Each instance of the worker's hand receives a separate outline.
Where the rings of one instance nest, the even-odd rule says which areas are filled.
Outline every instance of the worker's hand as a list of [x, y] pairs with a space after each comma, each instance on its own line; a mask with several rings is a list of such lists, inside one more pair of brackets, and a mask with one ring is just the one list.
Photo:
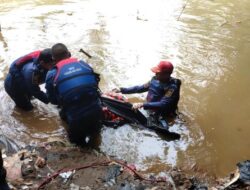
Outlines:
[[143, 103], [134, 103], [132, 106], [133, 111], [134, 110], [138, 110], [138, 109], [143, 107]]
[[113, 91], [111, 92], [120, 93], [121, 92], [120, 88], [115, 88], [111, 90]]

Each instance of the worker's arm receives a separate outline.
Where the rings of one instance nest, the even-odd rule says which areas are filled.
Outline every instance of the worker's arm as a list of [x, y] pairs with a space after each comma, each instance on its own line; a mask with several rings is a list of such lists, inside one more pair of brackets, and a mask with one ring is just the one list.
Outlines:
[[56, 96], [54, 84], [54, 80], [56, 73], [56, 69], [54, 69], [49, 71], [48, 71], [45, 82], [46, 93], [49, 100], [52, 104], [58, 105], [58, 102]]
[[149, 82], [143, 85], [130, 87], [128, 88], [120, 88], [120, 92], [124, 94], [140, 93], [142, 93], [148, 91], [149, 87], [150, 82], [149, 84]]
[[36, 71], [33, 67], [32, 69], [30, 68], [34, 66], [33, 65], [34, 64], [30, 65], [26, 65], [29, 66], [23, 72], [23, 74], [27, 88], [27, 89], [29, 93], [30, 94], [39, 100], [46, 104], [50, 103], [49, 102], [48, 98], [45, 92], [42, 91], [39, 86], [40, 82], [39, 73], [38, 75]]

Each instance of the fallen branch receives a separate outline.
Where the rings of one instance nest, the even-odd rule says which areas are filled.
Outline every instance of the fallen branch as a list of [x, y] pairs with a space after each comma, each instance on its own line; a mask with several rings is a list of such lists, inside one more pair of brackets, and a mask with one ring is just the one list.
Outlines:
[[185, 9], [187, 5], [189, 0], [187, 0], [185, 4], [182, 9], [182, 10], [179, 15], [177, 19], [178, 22]]
[[84, 54], [89, 58], [92, 58], [92, 56], [81, 48], [79, 51], [80, 52]]

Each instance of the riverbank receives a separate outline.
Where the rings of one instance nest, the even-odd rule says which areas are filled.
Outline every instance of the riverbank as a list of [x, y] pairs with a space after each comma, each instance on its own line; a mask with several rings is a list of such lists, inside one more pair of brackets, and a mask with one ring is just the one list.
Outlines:
[[192, 172], [187, 171], [183, 168], [170, 168], [157, 173], [146, 173], [142, 171], [138, 171], [133, 163], [128, 163], [124, 160], [119, 160], [101, 153], [90, 147], [80, 148], [76, 147], [61, 139], [54, 139], [37, 146], [28, 146], [17, 153], [10, 156], [6, 156], [4, 160], [9, 183], [12, 189], [19, 189], [28, 190], [39, 189], [58, 190], [56, 189], [85, 190], [97, 189], [104, 190], [144, 190], [187, 189], [222, 189], [229, 182], [229, 178], [225, 179], [216, 179], [212, 176], [208, 176], [205, 172], [197, 171], [194, 167]]

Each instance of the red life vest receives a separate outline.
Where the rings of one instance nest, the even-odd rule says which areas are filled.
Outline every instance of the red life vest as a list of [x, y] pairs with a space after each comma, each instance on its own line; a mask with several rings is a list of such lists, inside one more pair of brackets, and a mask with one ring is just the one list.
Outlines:
[[27, 63], [32, 61], [33, 62], [37, 59], [38, 59], [39, 56], [41, 52], [40, 50], [36, 51], [35, 51], [24, 56], [18, 59], [15, 63], [15, 64], [17, 67], [21, 67]]
[[86, 63], [82, 61], [78, 61], [78, 60], [74, 58], [70, 58], [60, 61], [57, 65], [56, 64], [57, 72], [54, 79], [54, 84], [57, 92], [61, 99], [63, 103], [67, 102], [71, 102], [73, 100], [78, 101], [83, 101], [87, 102], [96, 101], [98, 97], [98, 93], [97, 90], [98, 86], [98, 82], [96, 76], [96, 75], [91, 67]]

